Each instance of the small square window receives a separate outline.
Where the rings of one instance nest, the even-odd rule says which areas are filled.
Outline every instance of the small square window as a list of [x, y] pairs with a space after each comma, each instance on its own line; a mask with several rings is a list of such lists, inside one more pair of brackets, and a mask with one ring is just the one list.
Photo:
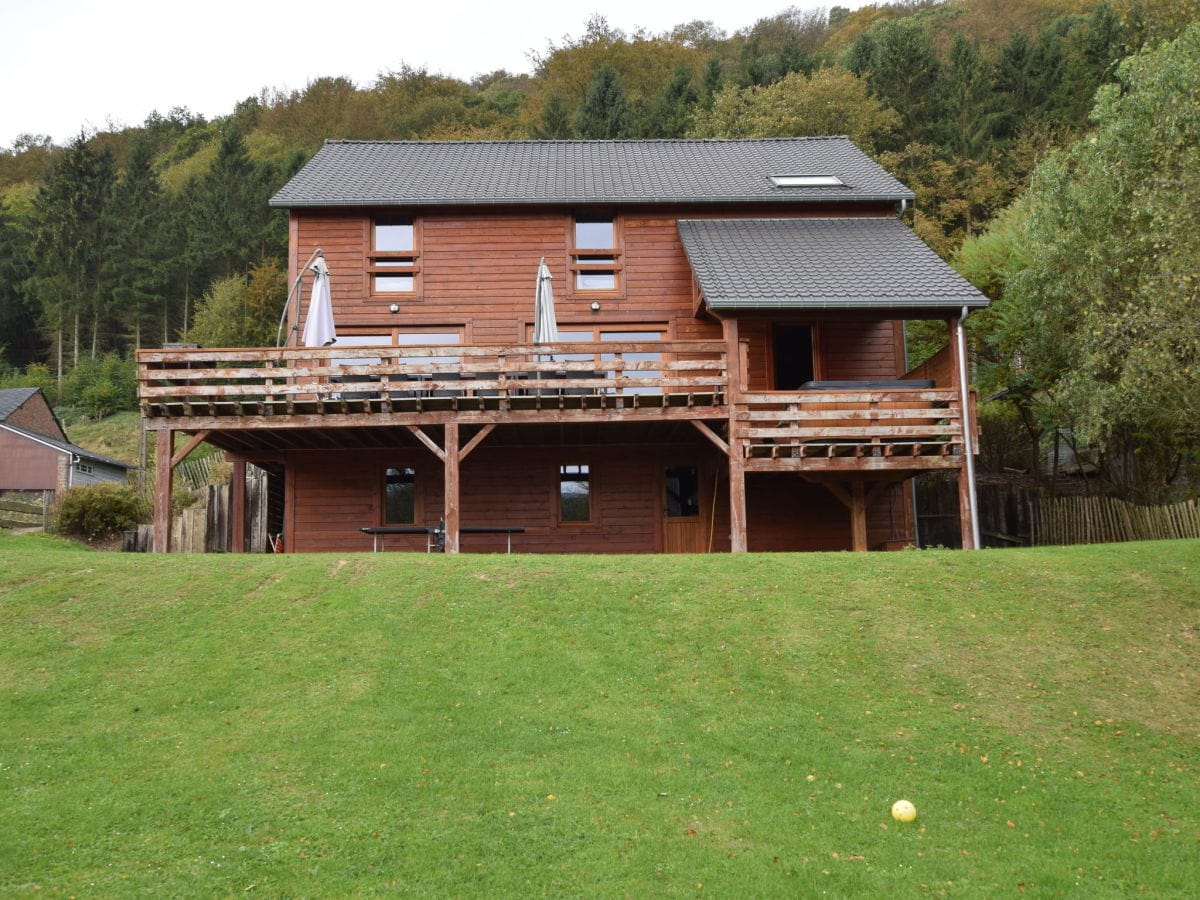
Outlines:
[[375, 226], [374, 241], [374, 248], [376, 252], [412, 252], [414, 248], [414, 227], [411, 222], [393, 223], [376, 222]]
[[590, 505], [590, 473], [588, 465], [561, 465], [560, 469], [559, 482], [560, 518], [561, 522], [587, 522], [591, 520]]
[[575, 222], [575, 249], [580, 250], [610, 250], [615, 248], [615, 227], [612, 218], [590, 220], [577, 218]]
[[414, 291], [414, 274], [375, 274], [374, 279], [374, 293], [410, 293]]

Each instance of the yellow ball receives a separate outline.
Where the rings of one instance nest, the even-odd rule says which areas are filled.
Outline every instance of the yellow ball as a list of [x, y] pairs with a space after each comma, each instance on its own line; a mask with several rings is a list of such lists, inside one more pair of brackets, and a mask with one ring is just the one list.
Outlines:
[[897, 822], [908, 823], [913, 822], [917, 816], [917, 812], [915, 806], [910, 802], [906, 800], [898, 800], [893, 805], [891, 809], [892, 816]]

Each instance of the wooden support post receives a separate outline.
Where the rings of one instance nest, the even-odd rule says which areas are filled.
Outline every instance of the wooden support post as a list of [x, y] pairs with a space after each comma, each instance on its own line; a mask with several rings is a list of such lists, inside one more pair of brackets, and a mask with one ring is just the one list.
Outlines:
[[246, 498], [246, 462], [239, 458], [232, 459], [231, 486], [231, 533], [230, 552], [237, 553], [245, 552]]
[[856, 552], [864, 552], [868, 550], [867, 514], [867, 501], [865, 491], [865, 482], [861, 480], [854, 480], [851, 485], [851, 526], [852, 550]]
[[445, 544], [444, 548], [446, 553], [459, 553], [459, 526], [460, 469], [459, 436], [459, 425], [455, 423], [447, 423], [444, 427], [445, 431], [444, 446], [444, 469], [445, 475], [444, 494]]
[[174, 439], [174, 431], [169, 428], [163, 428], [156, 431], [155, 488], [153, 510], [153, 553], [169, 553], [172, 521], [171, 512], [171, 500], [173, 476], [172, 462]]
[[971, 495], [970, 474], [965, 466], [957, 470], [957, 477], [960, 524], [963, 549], [977, 549], [978, 545], [973, 526], [973, 518], [971, 508]]
[[746, 488], [745, 450], [736, 415], [744, 386], [741, 346], [738, 335], [738, 319], [729, 318], [722, 321], [726, 347], [726, 366], [728, 382], [726, 396], [726, 405], [729, 417], [728, 444], [730, 507], [730, 535], [731, 553], [743, 553], [748, 551], [748, 534]]

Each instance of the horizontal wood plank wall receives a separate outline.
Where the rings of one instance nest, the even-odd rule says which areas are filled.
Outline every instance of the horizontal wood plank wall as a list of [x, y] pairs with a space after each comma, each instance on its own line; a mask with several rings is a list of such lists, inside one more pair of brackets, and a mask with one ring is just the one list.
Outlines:
[[[751, 552], [804, 551], [837, 551], [851, 549], [850, 510], [827, 489], [790, 473], [771, 474], [755, 473], [747, 478], [748, 545]], [[902, 489], [898, 486], [884, 491], [868, 508], [868, 546], [872, 549], [880, 548], [891, 541], [911, 539], [911, 526]]]
[[[661, 549], [661, 478], [664, 465], [699, 465], [701, 484], [700, 501], [704, 543], [718, 553], [729, 550], [728, 490], [719, 456], [707, 445], [686, 444], [624, 446], [480, 447], [463, 463], [462, 474], [461, 520], [464, 525], [521, 526], [527, 533], [513, 536], [513, 549], [519, 552], [647, 553]], [[297, 552], [359, 552], [371, 549], [371, 538], [357, 531], [361, 526], [382, 524], [382, 486], [385, 467], [414, 467], [417, 481], [417, 524], [437, 526], [442, 510], [443, 471], [441, 463], [424, 450], [400, 447], [395, 451], [308, 451], [291, 453], [286, 462], [294, 476], [296, 501], [288, 547]], [[844, 550], [850, 547], [850, 513], [828, 490], [790, 474], [749, 476], [750, 550], [758, 551]], [[562, 524], [558, 520], [558, 465], [587, 463], [592, 481], [592, 518], [591, 522]], [[872, 548], [908, 535], [905, 494], [897, 487], [878, 498], [869, 511], [869, 538]], [[462, 552], [503, 552], [507, 544], [504, 535], [464, 535], [461, 542]], [[387, 536], [387, 550], [425, 551], [425, 536]]]
[[821, 378], [828, 380], [890, 379], [899, 377], [904, 371], [902, 358], [898, 358], [896, 350], [895, 327], [893, 322], [847, 321], [832, 320], [821, 323], [819, 337], [822, 359]]
[[[762, 209], [730, 209], [629, 210], [621, 212], [623, 292], [575, 292], [569, 266], [570, 210], [414, 212], [419, 220], [419, 290], [411, 296], [401, 293], [372, 297], [366, 266], [371, 240], [372, 211], [296, 211], [292, 266], [301, 263], [320, 246], [330, 270], [335, 319], [340, 329], [448, 325], [467, 325], [466, 340], [473, 343], [522, 341], [532, 318], [533, 294], [538, 263], [544, 256], [553, 276], [557, 315], [561, 324], [659, 322], [669, 324], [672, 337], [684, 340], [720, 337], [718, 322], [692, 316], [692, 272], [676, 228], [678, 218], [765, 215]], [[807, 210], [825, 216], [853, 214], [846, 209]], [[771, 210], [769, 215], [795, 215], [799, 210]], [[388, 312], [392, 302], [401, 306], [398, 314]], [[590, 309], [593, 299], [601, 303], [599, 313]]]

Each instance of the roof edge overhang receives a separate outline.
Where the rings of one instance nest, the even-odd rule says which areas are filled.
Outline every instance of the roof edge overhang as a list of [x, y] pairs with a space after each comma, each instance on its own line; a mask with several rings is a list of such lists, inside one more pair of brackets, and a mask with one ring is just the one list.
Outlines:
[[267, 204], [272, 208], [285, 209], [401, 208], [472, 207], [531, 207], [595, 205], [604, 206], [645, 206], [666, 205], [689, 206], [742, 206], [751, 205], [764, 207], [842, 204], [850, 205], [910, 202], [915, 201], [915, 193], [899, 193], [844, 196], [825, 194], [806, 197], [764, 197], [760, 195], [730, 196], [698, 198], [694, 196], [630, 197], [578, 196], [548, 198], [516, 198], [442, 197], [398, 200], [359, 198], [313, 201], [271, 199]]
[[965, 306], [971, 309], [985, 308], [990, 304], [986, 297], [969, 297], [934, 299], [924, 296], [906, 297], [822, 298], [740, 298], [735, 301], [714, 301], [706, 297], [705, 302], [708, 308], [716, 312], [757, 311], [798, 311], [829, 310], [848, 311], [893, 309], [906, 311], [923, 310], [932, 310], [940, 312], [958, 310]]

